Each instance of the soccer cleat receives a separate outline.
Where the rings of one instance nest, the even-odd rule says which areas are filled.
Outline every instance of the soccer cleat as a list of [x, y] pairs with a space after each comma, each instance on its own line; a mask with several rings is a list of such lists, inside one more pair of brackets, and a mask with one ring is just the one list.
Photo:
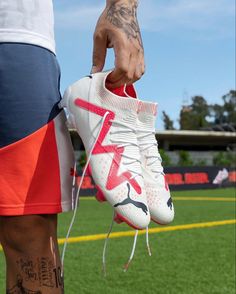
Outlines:
[[226, 168], [221, 169], [223, 170], [219, 170], [214, 180], [213, 179], [213, 184], [216, 184], [221, 185], [229, 176], [229, 174]]
[[173, 221], [174, 217], [174, 205], [173, 205], [168, 185], [165, 179], [165, 175], [163, 171], [162, 160], [160, 154], [158, 150], [158, 145], [155, 136], [155, 121], [157, 113], [157, 104], [149, 102], [142, 102], [139, 109], [138, 118], [138, 143], [140, 148], [142, 168], [144, 179], [148, 205], [150, 212], [152, 220], [159, 224], [168, 224]]
[[[140, 101], [138, 113], [138, 126], [137, 133], [138, 143], [140, 148], [142, 171], [144, 178], [147, 200], [152, 220], [159, 224], [168, 224], [174, 220], [174, 207], [167, 182], [166, 181], [162, 165], [162, 160], [158, 149], [158, 145], [155, 136], [155, 123], [157, 112], [157, 105], [156, 103]], [[137, 98], [137, 95], [133, 85], [124, 88], [124, 92], [127, 97]]]
[[150, 215], [147, 202], [142, 173], [139, 150], [136, 133], [137, 125], [137, 114], [140, 102], [137, 99], [120, 97], [106, 89], [105, 84], [106, 78], [109, 72], [92, 74], [76, 82], [67, 89], [60, 105], [67, 108], [70, 120], [83, 141], [89, 162], [89, 170], [97, 186], [100, 200], [107, 200], [114, 208], [118, 219], [124, 221], [131, 226], [137, 229], [142, 229], [147, 227], [150, 221]]

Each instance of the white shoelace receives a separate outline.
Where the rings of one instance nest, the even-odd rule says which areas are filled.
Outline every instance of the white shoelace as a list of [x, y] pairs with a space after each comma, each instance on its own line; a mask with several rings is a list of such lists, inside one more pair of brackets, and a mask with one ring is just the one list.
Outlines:
[[149, 243], [149, 231], [147, 226], [146, 231], [146, 244], [149, 256], [151, 256], [152, 255], [151, 250]]
[[135, 251], [137, 242], [138, 230], [135, 231], [133, 246], [132, 249], [131, 254], [128, 261], [124, 266], [124, 272], [125, 272], [127, 271], [134, 256]]
[[[131, 254], [128, 261], [124, 266], [124, 271], [125, 273], [128, 269], [131, 263], [131, 262], [133, 259], [136, 247], [138, 234], [138, 232], [140, 231], [136, 230], [134, 238], [133, 246], [132, 249]], [[150, 244], [149, 246], [149, 241], [148, 226], [146, 229], [146, 244], [149, 256], [153, 255], [151, 253]]]
[[[161, 164], [162, 160], [158, 150], [158, 144], [155, 138], [155, 130], [150, 131], [150, 130], [137, 129], [138, 133], [144, 133], [138, 135], [139, 145], [141, 152], [144, 152], [145, 150], [149, 150], [150, 154], [145, 155], [145, 156], [147, 160], [147, 166], [152, 167], [151, 171], [155, 173], [163, 173], [163, 169]], [[157, 149], [153, 149], [154, 146]]]
[[[107, 116], [110, 113], [108, 112], [107, 111], [101, 121], [101, 126], [99, 132], [95, 141], [92, 147], [88, 156], [87, 161], [85, 166], [79, 183], [77, 192], [76, 197], [74, 211], [70, 224], [68, 230], [65, 240], [62, 252], [61, 260], [62, 264], [62, 271], [61, 275], [63, 276], [64, 268], [64, 260], [67, 246], [69, 237], [73, 226], [74, 224], [77, 212], [79, 200], [79, 195], [82, 183], [90, 161], [93, 151], [98, 139], [103, 127], [103, 125]], [[74, 183], [74, 179], [73, 177], [73, 181]]]
[[102, 263], [103, 273], [106, 278], [106, 252], [107, 246], [109, 239], [111, 233], [113, 228], [114, 223], [115, 211], [114, 209], [113, 211], [113, 215], [111, 224], [106, 237], [104, 244], [102, 258]]
[[[122, 127], [122, 129], [110, 131], [110, 135], [124, 134], [135, 133], [136, 135], [137, 130], [126, 123], [116, 120], [111, 120], [112, 124], [113, 127], [118, 126], [118, 127]], [[133, 141], [131, 137], [126, 136], [128, 137], [125, 139], [114, 139], [114, 135], [110, 140], [112, 143], [119, 144], [118, 147], [119, 148], [131, 146], [139, 147], [138, 143]], [[133, 155], [122, 154], [122, 157], [128, 159], [127, 163], [123, 161], [122, 164], [127, 165], [131, 165], [136, 163], [141, 164], [141, 162], [140, 158], [137, 158]], [[128, 169], [130, 172], [134, 174], [132, 178], [139, 176], [143, 177], [141, 171], [142, 170], [136, 170], [136, 169], [129, 166]]]
[[[79, 200], [79, 195], [82, 183], [90, 161], [93, 151], [98, 139], [103, 127], [106, 118], [109, 113], [107, 111], [101, 121], [101, 126], [99, 132], [95, 141], [91, 149], [79, 183], [75, 201], [74, 211], [68, 230], [65, 240], [62, 252], [61, 260], [62, 264], [62, 270], [61, 277], [64, 273], [64, 263], [65, 255], [69, 237], [74, 224], [77, 212]], [[113, 227], [114, 221], [114, 217], [115, 213], [114, 213], [111, 225], [107, 234], [104, 245], [102, 258], [103, 270], [105, 277], [106, 275], [106, 250], [108, 241]], [[133, 128], [127, 124], [116, 120], [112, 120], [112, 125], [116, 124], [123, 127], [124, 129], [110, 132], [111, 136], [112, 134], [136, 132], [135, 128]], [[111, 140], [112, 143], [118, 143], [120, 148], [130, 146], [134, 146], [138, 147], [138, 144], [129, 139], [124, 142], [124, 140], [112, 139]], [[138, 230], [136, 230], [132, 249], [130, 257], [128, 261], [124, 267], [124, 271], [127, 271], [132, 260], [134, 255], [137, 241]], [[123, 162], [123, 164], [128, 165], [138, 162], [141, 163], [140, 159], [130, 155], [122, 154], [122, 156], [130, 160], [127, 162]], [[130, 168], [128, 170], [134, 174], [132, 178], [139, 176], [143, 177], [141, 172]], [[146, 242], [149, 254], [151, 257], [151, 254], [148, 237], [148, 227], [146, 230]], [[75, 179], [75, 175], [73, 178], [73, 188], [74, 190]], [[145, 143], [145, 145], [148, 144], [143, 141], [142, 145]], [[150, 140], [148, 143], [150, 145]]]
[[[104, 277], [106, 277], [106, 252], [107, 246], [111, 232], [112, 232], [113, 227], [114, 223], [115, 211], [114, 209], [112, 221], [108, 232], [104, 243], [102, 259], [102, 266]], [[138, 232], [138, 230], [136, 230], [134, 238], [134, 240], [132, 249], [131, 254], [128, 261], [124, 266], [124, 272], [126, 272], [127, 271], [132, 260], [133, 259], [136, 247]]]
[[[123, 128], [119, 130], [114, 130], [110, 132], [110, 136], [115, 135], [120, 133], [124, 134], [124, 133], [128, 134], [129, 133], [137, 133], [136, 129], [123, 122], [117, 121], [119, 120], [111, 120], [113, 128], [116, 125]], [[114, 224], [115, 210], [114, 212], [111, 224], [104, 243], [102, 259], [102, 266], [104, 275], [106, 278], [106, 253], [108, 241]], [[119, 148], [130, 146], [140, 147], [139, 146], [136, 142], [133, 142], [131, 138], [126, 138], [125, 141], [120, 139], [113, 139], [115, 138], [109, 140], [112, 141], [110, 142], [119, 144], [118, 147]], [[133, 259], [136, 247], [138, 232], [138, 230], [136, 230], [132, 249], [131, 254], [128, 261], [124, 266], [124, 271], [126, 272], [127, 271], [132, 260]], [[141, 164], [141, 160], [132, 155], [122, 154], [122, 158], [123, 157], [129, 160], [127, 162], [123, 162], [124, 165], [130, 165], [136, 163]], [[141, 172], [136, 170], [129, 167], [129, 171], [135, 174], [131, 177], [134, 178], [138, 176], [144, 177], [143, 176]], [[148, 227], [147, 230], [146, 239], [149, 255], [151, 255], [151, 253], [148, 238]]]
[[[115, 211], [114, 209], [112, 221], [108, 232], [104, 243], [102, 259], [102, 265], [104, 277], [106, 277], [106, 254], [107, 246], [111, 232], [112, 232], [113, 227], [114, 223]], [[135, 232], [133, 244], [132, 250], [129, 258], [127, 263], [124, 266], [124, 271], [125, 273], [128, 269], [133, 259], [136, 247], [138, 234], [138, 230], [135, 231]], [[151, 251], [149, 243], [149, 241], [148, 226], [146, 229], [146, 244], [149, 256], [152, 256]]]

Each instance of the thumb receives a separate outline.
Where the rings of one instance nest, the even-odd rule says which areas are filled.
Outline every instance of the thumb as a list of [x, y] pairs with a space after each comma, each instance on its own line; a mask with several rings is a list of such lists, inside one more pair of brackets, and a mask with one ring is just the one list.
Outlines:
[[107, 44], [106, 40], [107, 39], [102, 36], [96, 36], [94, 37], [93, 56], [93, 65], [91, 71], [91, 73], [96, 73], [102, 71], [105, 63], [107, 48], [106, 44]]

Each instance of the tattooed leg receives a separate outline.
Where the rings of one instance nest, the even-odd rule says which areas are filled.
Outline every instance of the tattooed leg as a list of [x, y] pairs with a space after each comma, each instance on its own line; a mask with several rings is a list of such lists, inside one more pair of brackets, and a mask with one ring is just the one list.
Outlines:
[[7, 271], [7, 294], [19, 294], [23, 293], [28, 294], [63, 294], [63, 280], [61, 276], [61, 265], [59, 255], [57, 240], [57, 219], [56, 215], [35, 215], [33, 216], [7, 217], [0, 217], [0, 229], [1, 241], [6, 259]]

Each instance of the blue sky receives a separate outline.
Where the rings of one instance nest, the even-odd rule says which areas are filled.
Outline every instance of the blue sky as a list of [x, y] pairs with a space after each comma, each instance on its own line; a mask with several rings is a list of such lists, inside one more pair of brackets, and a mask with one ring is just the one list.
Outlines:
[[[178, 127], [179, 112], [182, 104], [191, 101], [191, 97], [195, 95], [202, 95], [210, 103], [221, 103], [221, 96], [225, 94], [231, 89], [235, 89], [235, 0], [140, 0], [138, 15], [145, 49], [146, 73], [136, 85], [140, 99], [158, 102], [159, 106], [159, 115], [156, 127], [163, 130], [162, 111], [165, 110], [175, 122], [175, 126]], [[82, 1], [78, 0], [54, 0], [57, 53], [62, 71], [61, 86], [62, 92], [71, 83], [89, 73], [91, 68], [93, 32], [98, 18], [105, 5], [105, 0]], [[111, 48], [107, 55], [106, 69], [112, 68], [114, 60]]]

